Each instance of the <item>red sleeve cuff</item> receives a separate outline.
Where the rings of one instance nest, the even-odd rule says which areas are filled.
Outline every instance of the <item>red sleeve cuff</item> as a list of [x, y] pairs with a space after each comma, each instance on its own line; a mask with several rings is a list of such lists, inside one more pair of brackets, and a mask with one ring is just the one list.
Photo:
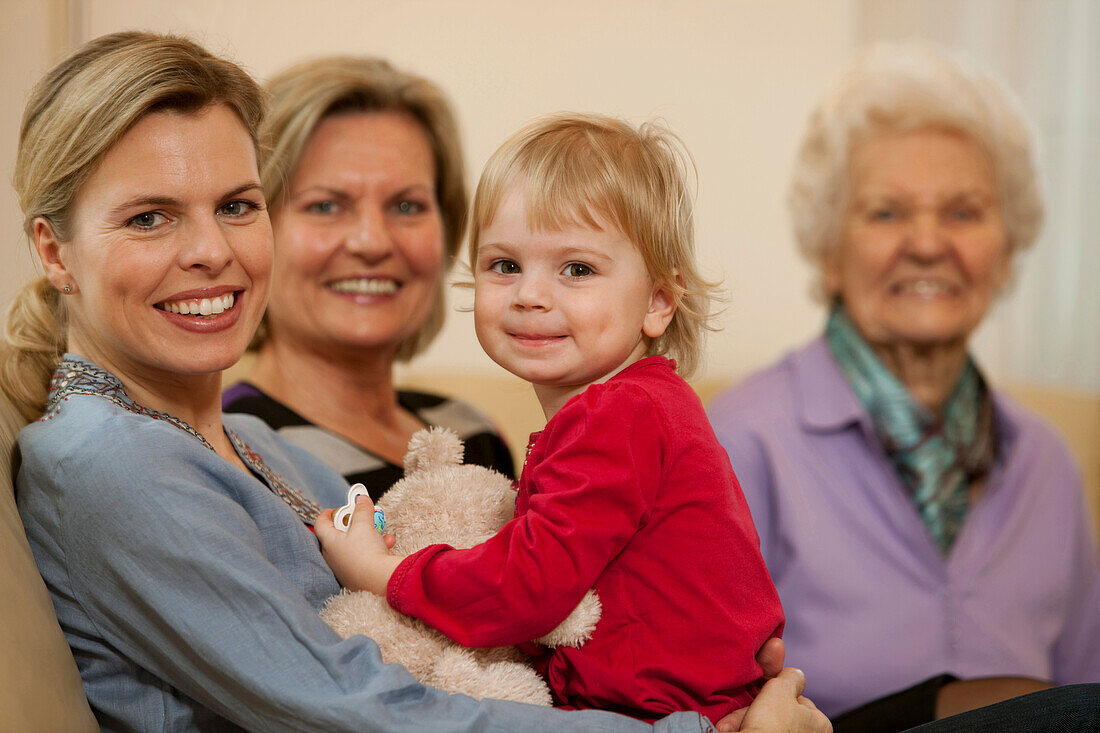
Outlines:
[[426, 547], [404, 558], [391, 576], [386, 588], [386, 599], [389, 605], [400, 613], [411, 616], [418, 615], [412, 609], [415, 605], [415, 598], [420, 598], [423, 594], [419, 580], [425, 565], [433, 558], [441, 552], [453, 549], [450, 545], [442, 544], [435, 544]]

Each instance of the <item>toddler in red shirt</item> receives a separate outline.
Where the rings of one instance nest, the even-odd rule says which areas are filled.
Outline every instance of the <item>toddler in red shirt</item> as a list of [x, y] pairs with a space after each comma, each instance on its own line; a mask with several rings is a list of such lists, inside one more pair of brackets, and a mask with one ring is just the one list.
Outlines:
[[782, 634], [781, 605], [760, 553], [758, 538], [736, 477], [695, 393], [683, 379], [699, 362], [713, 285], [701, 278], [694, 261], [691, 198], [685, 179], [691, 163], [677, 138], [657, 124], [638, 127], [607, 117], [564, 114], [539, 119], [514, 135], [490, 158], [475, 195], [469, 246], [475, 293], [474, 317], [479, 342], [494, 361], [532, 384], [548, 422], [532, 437], [518, 487], [516, 516], [491, 539], [467, 551], [436, 544], [403, 559], [390, 556], [378, 533], [319, 533], [329, 563], [343, 586], [384, 594], [395, 609], [423, 620], [462, 645], [484, 647], [523, 644], [554, 629], [592, 588], [601, 598], [602, 616], [590, 640], [578, 648], [527, 648], [560, 707], [608, 709], [652, 721], [675, 711], [695, 710], [715, 721], [750, 702], [761, 684], [761, 670], [753, 656], [768, 638]]

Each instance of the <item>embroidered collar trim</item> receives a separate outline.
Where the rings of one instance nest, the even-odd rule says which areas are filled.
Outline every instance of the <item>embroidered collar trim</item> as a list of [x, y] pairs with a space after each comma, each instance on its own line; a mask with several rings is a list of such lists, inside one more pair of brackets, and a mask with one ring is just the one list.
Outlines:
[[[111, 373], [79, 358], [66, 357], [59, 362], [52, 378], [43, 421], [51, 419], [57, 415], [63, 402], [75, 395], [99, 397], [135, 414], [168, 422], [191, 436], [213, 452], [213, 447], [201, 434], [185, 421], [171, 414], [146, 408], [133, 400], [125, 391], [120, 381]], [[255, 474], [263, 480], [270, 490], [278, 496], [308, 525], [312, 526], [321, 509], [319, 505], [306, 498], [301, 491], [290, 486], [282, 476], [276, 473], [233, 431], [226, 429], [226, 433], [241, 458]]]
[[75, 395], [97, 396], [133, 413], [169, 422], [198, 440], [210, 450], [214, 450], [205, 438], [186, 422], [173, 415], [144, 407], [130, 398], [117, 378], [111, 373], [83, 360], [68, 358], [64, 358], [59, 362], [52, 378], [45, 413], [42, 419], [49, 419], [55, 416], [60, 410], [62, 402]]

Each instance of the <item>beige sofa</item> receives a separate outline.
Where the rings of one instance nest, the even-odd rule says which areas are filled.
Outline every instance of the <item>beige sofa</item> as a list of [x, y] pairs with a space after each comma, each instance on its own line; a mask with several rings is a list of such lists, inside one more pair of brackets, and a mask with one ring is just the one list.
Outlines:
[[[449, 394], [467, 400], [489, 415], [505, 435], [519, 464], [530, 432], [539, 429], [544, 421], [540, 408], [529, 386], [517, 378], [502, 372], [500, 376], [446, 374], [413, 371], [400, 380], [406, 386]], [[1100, 395], [1031, 386], [1009, 385], [1003, 388], [1013, 397], [1042, 416], [1062, 434], [1082, 469], [1095, 527], [1100, 528]], [[735, 380], [729, 378], [702, 380], [692, 384], [705, 403]]]
[[[0, 473], [4, 478], [0, 491], [0, 642], [0, 724], [4, 730], [51, 733], [58, 731], [93, 731], [98, 729], [87, 702], [74, 660], [54, 615], [51, 601], [44, 583], [38, 573], [17, 510], [10, 476], [9, 457], [0, 460]], [[4, 428], [5, 438], [10, 436], [11, 428]]]
[[[0, 714], [5, 729], [24, 731], [89, 731], [97, 729], [83, 692], [73, 658], [58, 627], [46, 588], [37, 573], [17, 513], [7, 465], [0, 465], [6, 484], [0, 487], [0, 580], [4, 591], [0, 598], [0, 692]], [[520, 465], [529, 432], [540, 429], [544, 418], [528, 384], [509, 375], [496, 376], [419, 373], [411, 373], [402, 378], [403, 385], [453, 395], [471, 402], [491, 416], [507, 438]], [[1100, 526], [1100, 396], [1033, 388], [1009, 388], [1012, 394], [1047, 418], [1061, 431], [1083, 467], [1095, 517]], [[705, 402], [722, 389], [729, 380], [710, 380], [694, 385]], [[232, 378], [242, 374], [245, 366], [233, 369]]]
[[[541, 428], [545, 419], [530, 386], [518, 378], [501, 370], [493, 374], [466, 374], [406, 368], [398, 380], [400, 386], [444, 394], [468, 401], [490, 416], [508, 441], [517, 464], [521, 465], [529, 434]], [[1025, 385], [998, 385], [1013, 397], [1043, 417], [1058, 430], [1068, 444], [1083, 472], [1086, 492], [1095, 522], [1094, 526], [1100, 529], [1100, 394]], [[705, 404], [736, 380], [732, 375], [694, 381], [693, 386]], [[251, 366], [251, 355], [247, 355], [226, 373], [225, 384], [244, 378]]]

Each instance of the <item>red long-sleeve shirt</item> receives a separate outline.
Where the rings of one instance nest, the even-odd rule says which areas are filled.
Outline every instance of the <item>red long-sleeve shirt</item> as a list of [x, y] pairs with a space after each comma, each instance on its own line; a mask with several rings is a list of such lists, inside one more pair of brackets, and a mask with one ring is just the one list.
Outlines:
[[697, 396], [664, 357], [649, 357], [629, 366], [606, 383], [593, 385], [565, 405], [534, 438], [520, 481], [515, 518], [485, 543], [465, 551], [439, 545], [428, 547], [403, 561], [389, 582], [387, 597], [394, 609], [423, 620], [462, 645], [487, 647], [522, 643], [551, 631], [593, 587], [602, 601], [602, 617], [590, 640], [580, 647], [543, 650], [534, 660], [561, 707], [609, 709], [652, 720], [678, 710], [697, 710], [714, 721], [752, 700], [762, 673], [753, 656], [767, 638], [781, 634], [784, 619], [777, 594], [763, 562], [750, 514], [724, 449], [718, 444]]

